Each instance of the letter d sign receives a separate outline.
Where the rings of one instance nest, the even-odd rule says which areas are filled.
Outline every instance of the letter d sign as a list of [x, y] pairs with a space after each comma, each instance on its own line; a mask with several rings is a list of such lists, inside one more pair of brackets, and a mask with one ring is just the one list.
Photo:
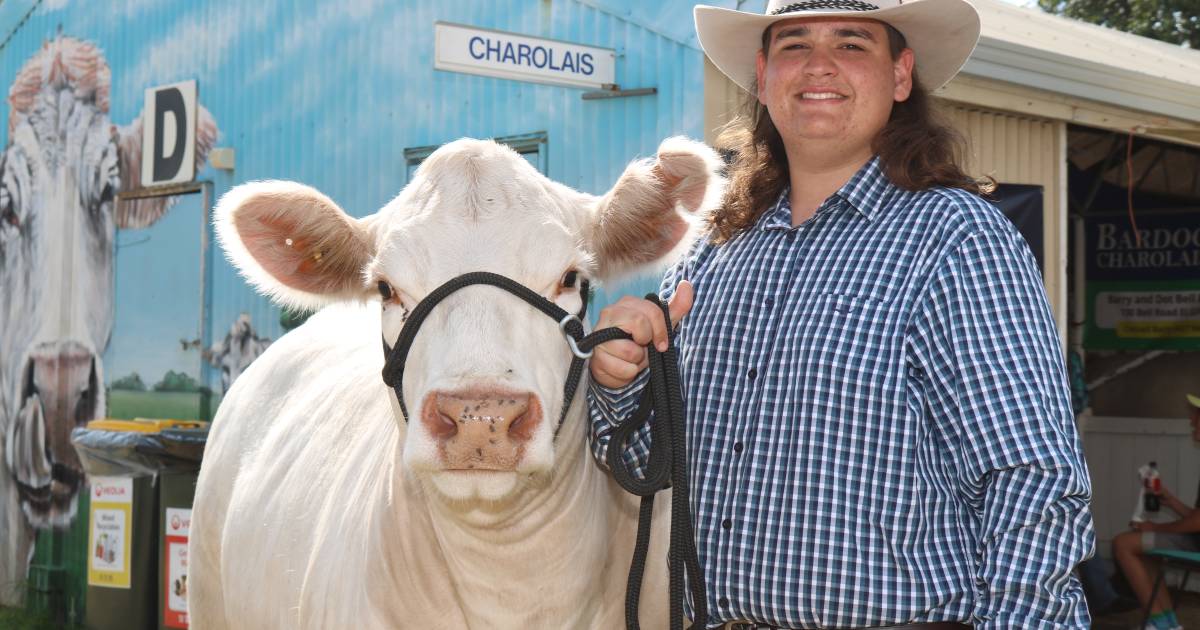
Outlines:
[[145, 102], [142, 118], [143, 137], [141, 183], [143, 187], [178, 183], [191, 181], [195, 175], [195, 150], [196, 100], [197, 90], [195, 80], [150, 88], [145, 91]]

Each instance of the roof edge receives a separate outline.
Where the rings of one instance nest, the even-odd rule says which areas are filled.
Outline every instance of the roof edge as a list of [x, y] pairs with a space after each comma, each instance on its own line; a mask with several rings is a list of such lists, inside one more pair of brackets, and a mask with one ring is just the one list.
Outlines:
[[1115, 67], [1080, 58], [994, 38], [985, 35], [963, 69], [962, 74], [988, 79], [994, 79], [1067, 95], [1200, 123], [1200, 86]]

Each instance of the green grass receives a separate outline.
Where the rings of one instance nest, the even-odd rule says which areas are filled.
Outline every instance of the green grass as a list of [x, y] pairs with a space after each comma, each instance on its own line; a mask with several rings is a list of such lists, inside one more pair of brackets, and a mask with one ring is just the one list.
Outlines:
[[35, 615], [27, 612], [23, 609], [0, 607], [0, 628], [7, 630], [58, 630], [59, 626], [55, 625], [49, 617], [40, 615]]
[[110, 390], [108, 394], [108, 408], [107, 417], [120, 419], [145, 418], [200, 419], [200, 394], [191, 392], [144, 392], [125, 390]]

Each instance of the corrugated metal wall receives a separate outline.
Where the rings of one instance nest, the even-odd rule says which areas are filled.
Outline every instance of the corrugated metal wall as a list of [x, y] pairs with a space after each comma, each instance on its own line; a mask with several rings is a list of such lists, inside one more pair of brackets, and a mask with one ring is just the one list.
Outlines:
[[[220, 130], [218, 145], [236, 150], [236, 168], [232, 173], [206, 168], [197, 177], [214, 181], [214, 200], [236, 183], [265, 178], [295, 179], [320, 188], [355, 216], [371, 213], [397, 194], [406, 182], [405, 148], [440, 144], [463, 136], [494, 137], [546, 132], [548, 176], [582, 190], [600, 194], [612, 184], [630, 159], [651, 155], [662, 138], [676, 134], [702, 136], [702, 56], [693, 45], [642, 15], [634, 0], [477, 0], [449, 3], [437, 0], [293, 2], [285, 0], [189, 2], [184, 1], [87, 3], [59, 0], [5, 4], [0, 20], [11, 35], [0, 59], [0, 79], [10, 85], [17, 70], [46, 40], [62, 34], [98, 44], [112, 70], [110, 119], [120, 126], [140, 115], [145, 87], [197, 78], [201, 104], [213, 114]], [[434, 25], [438, 20], [616, 49], [616, 79], [623, 88], [655, 87], [656, 95], [584, 101], [578, 89], [438, 71], [433, 69]], [[211, 277], [213, 336], [219, 339], [238, 313], [249, 312], [259, 334], [274, 338], [282, 334], [276, 309], [254, 294], [218, 254]], [[626, 288], [639, 293], [657, 282], [646, 278]], [[610, 298], [602, 291], [597, 306]]]

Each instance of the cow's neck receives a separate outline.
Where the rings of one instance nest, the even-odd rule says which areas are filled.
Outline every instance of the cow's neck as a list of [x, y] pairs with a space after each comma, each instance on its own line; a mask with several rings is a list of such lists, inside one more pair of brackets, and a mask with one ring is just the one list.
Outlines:
[[[559, 436], [559, 440], [576, 440], [580, 447], [563, 449], [555, 477], [543, 486], [528, 489], [520, 502], [506, 509], [487, 513], [455, 508], [431, 497], [427, 503], [430, 517], [449, 570], [448, 578], [471, 627], [538, 627], [541, 614], [547, 619], [576, 619], [580, 622], [569, 627], [590, 627], [594, 620], [613, 616], [612, 605], [620, 599], [598, 597], [624, 581], [625, 563], [612, 560], [635, 534], [629, 526], [629, 509], [618, 509], [609, 479], [590, 460], [580, 431], [567, 431]], [[567, 420], [579, 429], [586, 419], [579, 417]]]

